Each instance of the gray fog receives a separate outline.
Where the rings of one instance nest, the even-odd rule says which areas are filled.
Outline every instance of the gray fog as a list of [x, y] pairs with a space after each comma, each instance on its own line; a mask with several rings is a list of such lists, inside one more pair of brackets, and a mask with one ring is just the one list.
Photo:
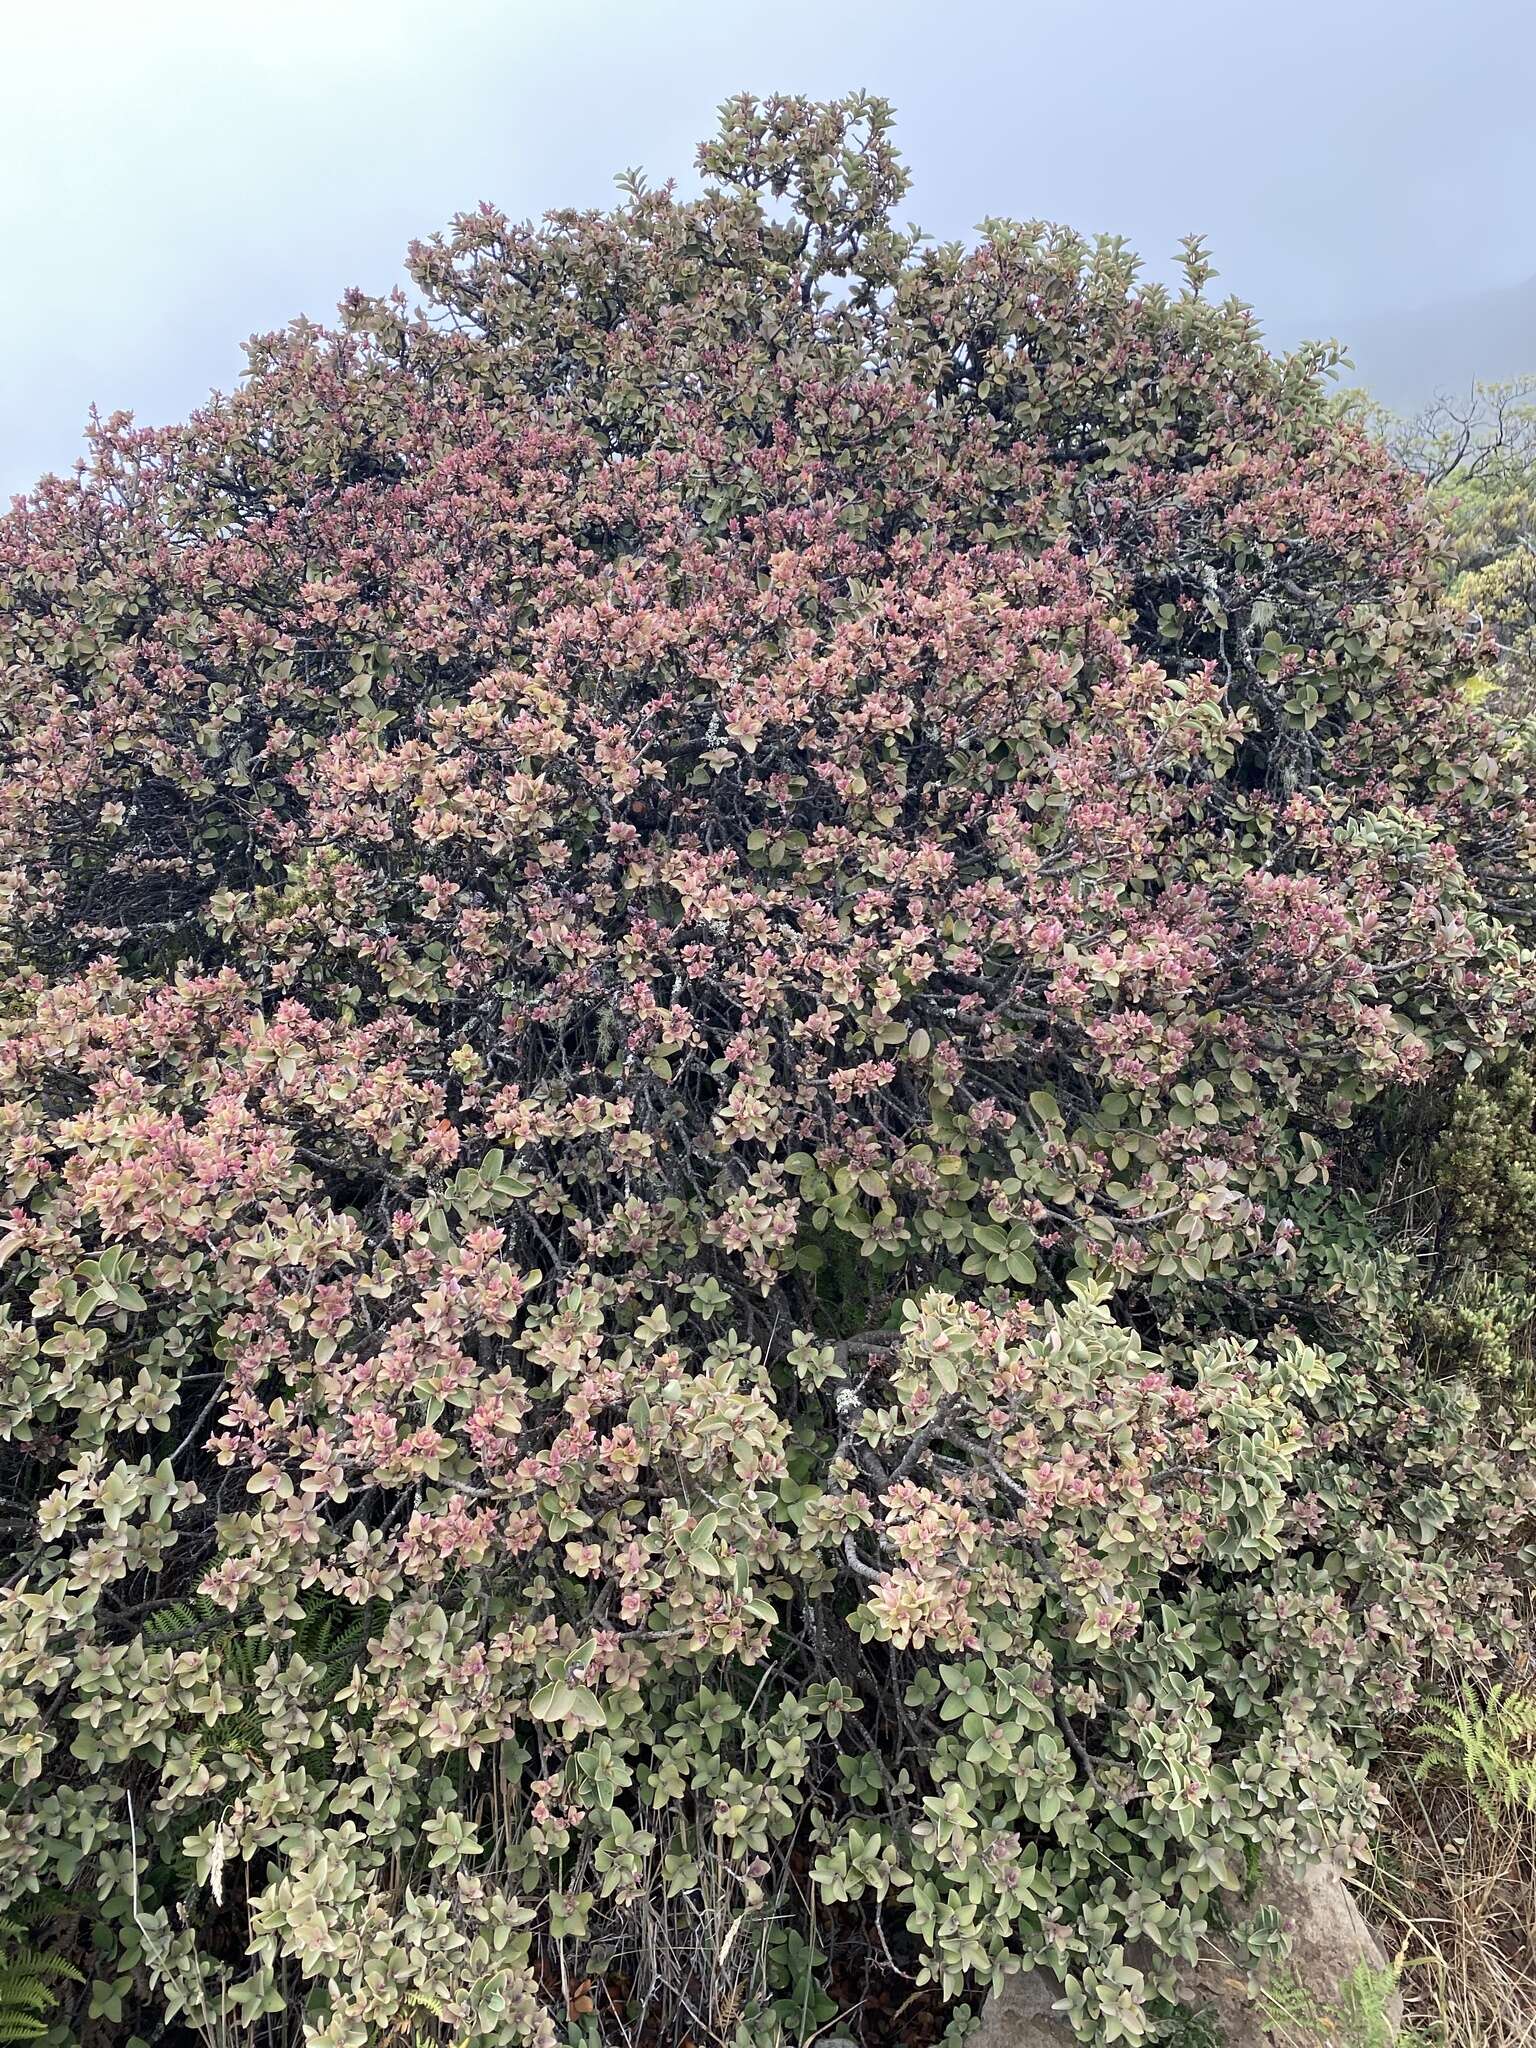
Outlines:
[[690, 184], [693, 146], [712, 130], [717, 102], [737, 92], [874, 90], [893, 100], [914, 187], [907, 213], [943, 238], [968, 232], [986, 214], [1047, 217], [1127, 235], [1160, 274], [1184, 231], [1207, 234], [1225, 287], [1254, 302], [1271, 336], [1376, 334], [1379, 352], [1422, 307], [1477, 354], [1478, 305], [1514, 320], [1512, 349], [1535, 365], [1536, 168], [1536, 4], [1515, 0], [792, 0], [134, 0], [4, 0], [0, 60], [0, 220], [9, 312], [0, 332], [0, 498], [76, 458], [88, 406], [132, 408], [146, 424], [173, 419], [240, 374], [242, 338], [304, 312], [324, 319], [349, 284], [382, 289], [398, 279], [406, 242], [485, 198], [522, 217], [559, 204], [604, 204], [625, 165]]

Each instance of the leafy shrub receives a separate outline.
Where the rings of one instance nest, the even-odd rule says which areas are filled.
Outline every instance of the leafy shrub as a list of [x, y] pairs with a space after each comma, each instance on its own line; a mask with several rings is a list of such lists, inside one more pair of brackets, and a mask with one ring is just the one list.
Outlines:
[[1536, 1274], [1536, 1071], [1527, 1055], [1519, 1054], [1465, 1083], [1456, 1092], [1446, 1126], [1430, 1159], [1442, 1213], [1442, 1260], [1473, 1260], [1481, 1271], [1524, 1285]]
[[1414, 1324], [1436, 1361], [1451, 1365], [1528, 1419], [1536, 1410], [1536, 1381], [1530, 1349], [1530, 1333], [1535, 1309], [1524, 1288], [1497, 1277], [1490, 1279], [1473, 1271], [1450, 1281], [1438, 1295], [1424, 1299], [1417, 1312]]
[[1423, 1347], [1439, 1373], [1465, 1375], [1492, 1402], [1528, 1422], [1536, 1413], [1536, 1371], [1532, 1342], [1536, 1310], [1531, 1288], [1536, 1269], [1536, 1074], [1527, 1051], [1518, 1050], [1483, 1067], [1447, 1094], [1386, 1119], [1388, 1149], [1414, 1190], [1403, 1217], [1386, 1219], [1388, 1236], [1396, 1232], [1400, 1258], [1385, 1292], [1399, 1299], [1410, 1341]]
[[1409, 1703], [1423, 1662], [1480, 1656], [1529, 1482], [1471, 1394], [1311, 1307], [1308, 1275], [1360, 1264], [1328, 1196], [1332, 1156], [1361, 1104], [1474, 1061], [1529, 1020], [1532, 814], [1517, 745], [1454, 688], [1464, 657], [1408, 483], [1324, 404], [1313, 358], [1273, 362], [1192, 246], [1182, 295], [1143, 285], [1121, 246], [999, 222], [976, 249], [932, 248], [892, 224], [905, 186], [879, 101], [732, 105], [692, 201], [633, 182], [619, 210], [519, 228], [484, 210], [413, 253], [425, 310], [354, 296], [334, 335], [304, 323], [252, 346], [248, 379], [181, 429], [107, 422], [82, 477], [46, 482], [0, 525], [6, 686], [0, 776], [5, 1506], [16, 1564], [0, 1609], [1, 1896], [75, 1884], [120, 1937], [92, 1998], [116, 2025], [153, 1978], [173, 2011], [347, 2048], [409, 2034], [510, 2045], [651, 2022], [701, 2040], [801, 2038], [837, 2003], [833, 1945], [868, 1940], [954, 1996], [1011, 1957], [1057, 1973], [1085, 2040], [1138, 2039], [1167, 1976], [1132, 1966], [1127, 1943], [1185, 1956], [1249, 1861], [1364, 1827], [1375, 1717]]

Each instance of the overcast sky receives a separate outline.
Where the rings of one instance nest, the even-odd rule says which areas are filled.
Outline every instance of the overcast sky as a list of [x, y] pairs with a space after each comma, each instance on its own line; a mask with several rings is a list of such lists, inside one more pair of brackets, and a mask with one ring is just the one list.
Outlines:
[[621, 167], [684, 178], [719, 101], [736, 92], [874, 90], [897, 103], [899, 139], [915, 179], [909, 215], [943, 236], [965, 233], [984, 215], [1043, 216], [1126, 234], [1160, 270], [1185, 230], [1207, 233], [1225, 284], [1251, 300], [1278, 336], [1337, 331], [1351, 319], [1522, 281], [1536, 272], [1536, 27], [1533, 0], [873, 0], [148, 0], [0, 0], [0, 251], [10, 295], [0, 338], [0, 497], [75, 459], [88, 405], [132, 407], [145, 422], [173, 419], [240, 372], [242, 339], [302, 311], [325, 318], [346, 286], [387, 287], [408, 241], [485, 198], [518, 215], [607, 200]]

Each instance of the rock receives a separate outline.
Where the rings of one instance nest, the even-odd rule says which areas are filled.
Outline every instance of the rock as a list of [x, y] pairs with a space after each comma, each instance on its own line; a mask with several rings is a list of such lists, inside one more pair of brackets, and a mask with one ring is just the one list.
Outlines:
[[[1383, 2048], [1396, 2039], [1402, 2024], [1402, 1999], [1395, 1989], [1387, 1996], [1374, 2029], [1347, 2023], [1363, 1969], [1379, 1981], [1391, 1965], [1345, 1883], [1343, 1864], [1329, 1860], [1313, 1866], [1299, 1877], [1271, 1876], [1261, 1884], [1250, 1908], [1273, 1907], [1291, 1938], [1290, 1958], [1260, 1986], [1252, 1987], [1244, 1965], [1214, 1937], [1200, 1963], [1180, 1972], [1181, 2003], [1203, 2017], [1213, 2037], [1227, 2048], [1316, 2048], [1320, 2042], [1338, 2043], [1340, 2048]], [[1060, 1990], [1047, 1971], [1029, 1971], [1012, 1976], [988, 2001], [966, 2048], [1081, 2048], [1066, 2016], [1052, 2009]]]
[[[1290, 1956], [1256, 1993], [1250, 1991], [1245, 1971], [1214, 1939], [1209, 1956], [1183, 1978], [1183, 2002], [1208, 2015], [1220, 2039], [1231, 2048], [1308, 2048], [1320, 2040], [1337, 2040], [1351, 2048], [1383, 2048], [1397, 2037], [1402, 2025], [1402, 1997], [1395, 1987], [1386, 1994], [1374, 2032], [1364, 2029], [1362, 2005], [1380, 1997], [1390, 1960], [1359, 1910], [1345, 1880], [1345, 1864], [1329, 1859], [1312, 1866], [1299, 1876], [1272, 1874], [1260, 1884], [1253, 1908], [1273, 1907], [1290, 1937]], [[1347, 2024], [1354, 2006], [1355, 2027]]]
[[1024, 1971], [1007, 1978], [1002, 1987], [987, 2000], [978, 2026], [966, 2041], [965, 2048], [1081, 2048], [1075, 2033], [1064, 2015], [1051, 2010], [1060, 1988], [1046, 1971]]

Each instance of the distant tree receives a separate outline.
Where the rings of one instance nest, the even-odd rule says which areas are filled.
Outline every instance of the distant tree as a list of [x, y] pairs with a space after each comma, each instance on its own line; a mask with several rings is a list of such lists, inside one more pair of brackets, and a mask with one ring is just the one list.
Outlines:
[[1536, 380], [1536, 376], [1505, 383], [1476, 385], [1464, 399], [1441, 398], [1409, 422], [1389, 427], [1389, 442], [1398, 458], [1425, 479], [1446, 526], [1454, 569], [1453, 596], [1491, 637], [1496, 672], [1505, 683], [1527, 688], [1536, 680]]

